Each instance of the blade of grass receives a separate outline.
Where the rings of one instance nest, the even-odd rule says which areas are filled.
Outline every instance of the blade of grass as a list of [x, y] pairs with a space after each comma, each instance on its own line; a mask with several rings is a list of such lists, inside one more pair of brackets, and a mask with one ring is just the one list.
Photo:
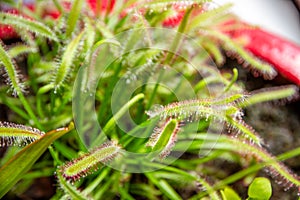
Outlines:
[[47, 133], [40, 139], [34, 142], [27, 146], [23, 149], [11, 159], [3, 166], [0, 169], [0, 198], [4, 196], [22, 177], [22, 175], [28, 171], [36, 161], [44, 152], [52, 142], [73, 129], [74, 126], [72, 122], [69, 127], [53, 130]]
[[164, 194], [170, 199], [173, 200], [180, 200], [182, 199], [173, 188], [169, 185], [167, 181], [160, 179], [162, 180], [158, 180], [150, 173], [145, 173], [145, 174], [149, 180], [157, 186], [163, 193]]
[[[144, 94], [138, 94], [135, 96], [127, 103], [109, 120], [105, 126], [102, 131], [103, 132], [106, 134], [115, 126], [116, 121], [122, 117], [126, 112], [129, 108], [137, 102], [144, 98]], [[96, 144], [101, 144], [101, 140], [103, 139], [103, 134], [99, 134], [99, 135], [96, 140], [92, 143], [92, 147], [94, 147], [98, 145]]]

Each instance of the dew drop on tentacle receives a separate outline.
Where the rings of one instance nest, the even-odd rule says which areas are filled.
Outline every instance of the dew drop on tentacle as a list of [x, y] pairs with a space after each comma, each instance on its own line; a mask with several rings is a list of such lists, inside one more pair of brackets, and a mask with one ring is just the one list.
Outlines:
[[156, 116], [160, 115], [164, 108], [164, 106], [157, 104], [156, 104], [152, 106], [150, 110], [146, 111], [146, 114], [150, 117], [148, 118], [152, 118]]

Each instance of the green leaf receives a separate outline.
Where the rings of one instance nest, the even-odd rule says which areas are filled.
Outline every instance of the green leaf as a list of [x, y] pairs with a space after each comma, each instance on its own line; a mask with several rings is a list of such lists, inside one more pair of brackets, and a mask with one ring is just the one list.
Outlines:
[[41, 156], [51, 143], [68, 132], [74, 128], [73, 122], [68, 126], [70, 127], [56, 129], [51, 131], [47, 133], [40, 139], [32, 143], [24, 148], [4, 165], [0, 169], [0, 198], [4, 196], [22, 177], [22, 175], [28, 171], [40, 156]]
[[[23, 92], [24, 88], [24, 86], [19, 77], [16, 67], [13, 62], [9, 55], [5, 49], [5, 48], [1, 41], [0, 46], [0, 66], [3, 65], [5, 69], [8, 79], [6, 80], [9, 84], [11, 87], [13, 91], [13, 94], [18, 95]], [[0, 17], [1, 19], [1, 14]]]
[[271, 184], [269, 180], [269, 179], [262, 177], [258, 177], [257, 179], [256, 177], [249, 187], [248, 191], [249, 199], [262, 200], [269, 200], [272, 194], [272, 189]]
[[73, 32], [76, 26], [77, 22], [77, 21], [79, 17], [83, 2], [83, 0], [75, 0], [73, 3], [73, 5], [68, 18], [67, 25], [67, 26], [66, 34], [69, 38]]
[[30, 127], [18, 124], [11, 123], [7, 122], [1, 122], [0, 120], [0, 137], [2, 141], [0, 143], [0, 147], [5, 146], [10, 146], [14, 145], [21, 146], [25, 146], [30, 143], [41, 138], [44, 133], [37, 129]]
[[241, 199], [236, 192], [232, 189], [228, 187], [227, 187], [223, 190], [221, 190], [222, 199], [225, 200], [241, 200]]
[[67, 163], [60, 167], [60, 171], [65, 179], [72, 181], [76, 181], [82, 177], [84, 177], [88, 174], [93, 172], [100, 167], [105, 163], [110, 161], [120, 154], [121, 147], [115, 142], [108, 142], [96, 148], [90, 152], [84, 154], [78, 158], [71, 161]]
[[175, 119], [170, 119], [172, 120], [167, 120], [163, 126], [159, 128], [156, 128], [150, 139], [146, 145], [152, 147], [152, 150], [155, 151], [161, 151], [160, 154], [160, 158], [165, 158], [170, 152], [172, 147], [174, 146], [176, 139], [177, 132], [179, 131], [179, 122]]
[[24, 29], [35, 33], [35, 34], [43, 36], [56, 41], [58, 40], [55, 34], [50, 28], [43, 24], [37, 21], [36, 21], [12, 14], [0, 12], [0, 18], [1, 24], [3, 24], [15, 26], [21, 29]]
[[57, 174], [58, 180], [62, 189], [64, 190], [67, 195], [67, 196], [71, 197], [71, 199], [83, 200], [90, 199], [86, 193], [81, 192], [74, 186], [64, 179], [64, 177], [58, 172]]
[[66, 48], [66, 49], [62, 57], [60, 65], [57, 67], [54, 78], [53, 77], [53, 82], [52, 84], [54, 85], [55, 89], [59, 88], [64, 82], [70, 73], [70, 72], [72, 69], [73, 62], [76, 57], [76, 53], [78, 52], [78, 48], [80, 45], [81, 40], [85, 32], [83, 31], [76, 37], [72, 40]]
[[27, 45], [21, 44], [19, 44], [13, 47], [8, 50], [8, 54], [9, 54], [11, 58], [16, 58], [21, 55], [28, 53], [32, 53], [33, 51], [33, 53], [37, 52], [37, 49], [33, 47]]
[[[117, 120], [121, 118], [126, 112], [132, 106], [137, 102], [144, 98], [145, 97], [144, 94], [140, 93], [135, 96], [122, 107], [107, 123], [103, 129], [103, 131], [106, 135], [115, 125]], [[100, 142], [102, 138], [101, 139], [102, 134], [98, 134], [100, 135], [93, 141], [92, 146], [93, 147], [97, 146], [97, 144], [101, 144], [101, 142]]]
[[154, 177], [152, 173], [145, 173], [145, 174], [150, 181], [159, 188], [160, 191], [162, 191], [162, 193], [170, 199], [173, 200], [180, 200], [182, 199], [176, 191], [170, 186], [168, 182], [162, 179], [159, 180]]

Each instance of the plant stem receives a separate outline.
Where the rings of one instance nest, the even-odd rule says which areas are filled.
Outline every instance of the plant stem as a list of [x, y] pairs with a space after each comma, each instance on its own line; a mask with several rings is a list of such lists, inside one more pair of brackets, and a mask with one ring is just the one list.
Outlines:
[[23, 93], [19, 92], [18, 93], [19, 98], [28, 114], [34, 122], [37, 127], [38, 129], [39, 127], [39, 129], [44, 131], [44, 128], [43, 127], [37, 118], [28, 102], [24, 96]]
[[101, 140], [103, 139], [103, 133], [106, 134], [108, 134], [115, 125], [116, 121], [122, 117], [126, 112], [129, 108], [137, 102], [145, 97], [143, 93], [142, 95], [141, 93], [135, 96], [122, 107], [116, 114], [117, 115], [112, 116], [112, 117], [107, 123], [104, 127], [102, 131], [96, 139], [92, 144], [92, 147], [94, 147], [98, 145], [99, 144], [101, 144]]

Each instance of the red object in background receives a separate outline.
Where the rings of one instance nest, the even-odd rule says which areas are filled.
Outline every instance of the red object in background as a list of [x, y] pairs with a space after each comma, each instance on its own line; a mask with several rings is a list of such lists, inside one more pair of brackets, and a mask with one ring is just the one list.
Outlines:
[[[273, 65], [276, 70], [283, 76], [289, 80], [300, 86], [300, 46], [296, 45], [295, 43], [260, 28], [251, 26], [243, 22], [241, 23], [237, 22], [237, 28], [230, 30], [223, 31], [228, 34], [232, 39], [238, 40], [243, 42], [244, 48], [248, 50], [256, 56], [269, 63]], [[231, 22], [226, 23], [231, 25], [236, 22]]]
[[15, 38], [17, 37], [17, 33], [15, 31], [12, 26], [6, 25], [1, 25], [0, 23], [0, 39], [8, 39]]
[[179, 25], [183, 18], [185, 13], [185, 10], [181, 10], [177, 9], [178, 10], [174, 9], [176, 10], [176, 14], [173, 16], [168, 17], [168, 18], [163, 21], [163, 26], [166, 27], [175, 27]]
[[97, 0], [87, 0], [87, 2], [95, 15], [96, 15], [102, 12], [107, 12], [105, 11], [111, 12], [114, 7], [115, 3], [115, 0], [103, 0], [99, 1], [99, 0], [98, 1], [102, 3], [101, 4], [100, 6], [101, 6], [100, 10], [96, 10], [99, 9], [97, 6]]
[[[18, 36], [13, 27], [9, 25], [6, 25], [0, 24], [0, 39], [9, 39], [14, 38]], [[19, 11], [15, 9], [10, 9], [8, 10], [4, 10], [4, 12], [7, 12], [13, 14], [19, 14]]]

